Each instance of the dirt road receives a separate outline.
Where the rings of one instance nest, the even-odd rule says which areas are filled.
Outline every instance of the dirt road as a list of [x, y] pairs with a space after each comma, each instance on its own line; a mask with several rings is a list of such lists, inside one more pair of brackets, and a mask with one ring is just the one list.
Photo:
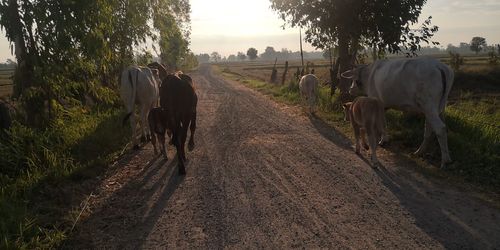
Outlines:
[[[372, 169], [364, 159], [354, 154], [349, 141], [319, 120], [305, 115], [301, 109], [277, 104], [265, 97], [234, 82], [228, 82], [213, 74], [208, 66], [203, 66], [193, 75], [199, 97], [196, 149], [188, 154], [187, 176], [178, 178], [175, 162], [153, 159], [152, 147], [148, 145], [138, 152], [131, 152], [122, 158], [96, 189], [88, 208], [65, 247], [76, 248], [149, 249], [154, 248], [208, 248], [212, 249], [227, 248], [412, 248], [474, 248], [479, 249], [500, 248], [500, 212], [471, 195], [430, 181], [411, 170], [409, 161], [386, 152], [380, 156], [383, 167], [379, 170]], [[169, 159], [173, 158], [175, 150], [170, 146]]]

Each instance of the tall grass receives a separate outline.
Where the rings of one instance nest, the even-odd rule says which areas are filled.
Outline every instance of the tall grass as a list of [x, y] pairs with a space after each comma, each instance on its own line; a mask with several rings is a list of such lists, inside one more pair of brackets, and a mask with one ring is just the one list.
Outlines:
[[[59, 112], [59, 116], [46, 129], [36, 130], [15, 122], [8, 134], [0, 144], [0, 224], [0, 249], [14, 249], [55, 248], [65, 238], [71, 223], [71, 206], [76, 204], [63, 203], [59, 200], [68, 200], [72, 193], [69, 187], [77, 184], [83, 179], [94, 177], [103, 171], [113, 158], [123, 147], [129, 139], [128, 129], [122, 127], [120, 121], [123, 113], [117, 108], [112, 107], [91, 109], [78, 106], [73, 108]], [[54, 193], [54, 190], [65, 190], [60, 193]]]
[[[498, 192], [500, 185], [500, 87], [499, 70], [489, 72], [459, 72], [456, 77], [453, 93], [445, 114], [448, 133], [449, 149], [454, 162], [448, 168], [445, 173], [482, 187]], [[416, 115], [407, 115], [398, 111], [391, 110], [386, 113], [389, 134], [392, 146], [388, 149], [409, 154], [417, 149], [423, 139], [424, 127], [424, 117]], [[265, 94], [272, 95], [274, 99], [290, 104], [301, 104], [300, 97], [298, 93], [298, 87], [290, 88], [267, 83], [232, 73], [228, 67], [220, 69], [224, 77], [238, 81]], [[343, 114], [341, 108], [332, 104], [339, 96], [330, 97], [330, 90], [326, 87], [321, 87], [318, 92], [318, 102], [319, 116], [331, 125], [346, 133], [350, 137], [351, 132], [348, 124], [343, 121]], [[439, 166], [440, 158], [440, 151], [436, 140], [434, 140], [434, 146], [426, 157], [433, 164]]]

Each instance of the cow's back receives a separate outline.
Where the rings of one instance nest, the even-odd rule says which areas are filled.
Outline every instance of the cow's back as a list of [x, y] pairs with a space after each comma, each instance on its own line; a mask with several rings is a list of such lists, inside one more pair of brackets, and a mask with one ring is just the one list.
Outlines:
[[432, 102], [439, 106], [440, 102], [448, 96], [453, 80], [453, 74], [448, 66], [433, 58], [423, 57], [419, 58], [380, 60], [371, 65], [368, 83], [370, 86], [367, 91], [367, 95], [378, 99], [383, 102], [385, 106], [405, 110], [409, 110], [420, 111], [422, 102]]
[[168, 114], [173, 118], [179, 119], [183, 116], [191, 114], [195, 103], [195, 92], [192, 86], [187, 82], [181, 79], [174, 75], [170, 75], [162, 81], [162, 85], [160, 89], [160, 99], [161, 107], [167, 110]]
[[302, 92], [310, 94], [310, 93], [314, 91], [317, 86], [318, 82], [318, 80], [316, 76], [312, 74], [307, 74], [309, 75], [304, 75], [301, 79], [299, 83], [299, 86]]

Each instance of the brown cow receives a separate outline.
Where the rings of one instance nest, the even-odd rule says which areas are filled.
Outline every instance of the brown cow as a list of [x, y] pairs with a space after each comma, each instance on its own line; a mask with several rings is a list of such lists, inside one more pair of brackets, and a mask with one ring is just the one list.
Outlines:
[[360, 152], [360, 138], [364, 148], [368, 151], [368, 146], [365, 140], [365, 133], [367, 134], [369, 143], [371, 150], [371, 159], [373, 167], [377, 167], [379, 164], [376, 153], [377, 142], [385, 132], [385, 116], [384, 105], [378, 99], [367, 97], [358, 97], [352, 102], [344, 104], [345, 119], [351, 122], [354, 131], [356, 146], [355, 151], [358, 155]]
[[186, 158], [185, 153], [185, 143], [187, 136], [188, 127], [191, 127], [191, 137], [188, 146], [191, 151], [194, 147], [194, 133], [196, 126], [196, 116], [197, 96], [193, 87], [190, 82], [186, 81], [175, 75], [168, 75], [163, 81], [160, 90], [160, 104], [162, 108], [166, 110], [168, 126], [172, 131], [172, 139], [177, 151], [178, 159], [179, 175], [185, 175], [185, 162]]
[[151, 142], [154, 148], [154, 154], [157, 155], [158, 153], [156, 142], [157, 138], [160, 145], [161, 152], [168, 161], [167, 150], [165, 143], [165, 133], [167, 133], [170, 139], [171, 132], [168, 126], [168, 116], [167, 111], [159, 107], [150, 110], [148, 117], [148, 123], [152, 134], [151, 137]]

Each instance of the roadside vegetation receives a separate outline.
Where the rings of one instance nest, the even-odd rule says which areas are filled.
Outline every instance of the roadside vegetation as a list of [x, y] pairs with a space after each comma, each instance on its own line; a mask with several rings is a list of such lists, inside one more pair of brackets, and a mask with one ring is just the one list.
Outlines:
[[[496, 195], [500, 187], [500, 122], [500, 68], [485, 65], [481, 67], [470, 67], [456, 73], [454, 87], [452, 91], [446, 111], [446, 122], [448, 127], [449, 147], [454, 162], [444, 171], [432, 166], [439, 166], [440, 154], [436, 139], [430, 154], [425, 156], [425, 161], [410, 154], [417, 149], [423, 139], [424, 120], [422, 116], [391, 110], [387, 112], [387, 118], [388, 130], [391, 141], [386, 149], [411, 157], [420, 166], [420, 170], [431, 175], [446, 179], [451, 179], [455, 182], [463, 182], [472, 184]], [[289, 86], [283, 86], [269, 83], [264, 80], [270, 73], [269, 67], [259, 66], [260, 68], [238, 64], [220, 64], [215, 67], [224, 77], [241, 83], [267, 95], [278, 101], [293, 105], [302, 105], [298, 90], [297, 81], [290, 75], [288, 79]], [[330, 98], [330, 86], [320, 86], [317, 116], [338, 129], [352, 139], [352, 133], [349, 123], [343, 121], [343, 114], [340, 106], [333, 104], [339, 97], [338, 93]], [[315, 68], [321, 84], [327, 82], [329, 77], [323, 68]], [[322, 65], [321, 61], [315, 64]], [[259, 80], [257, 76], [263, 76]]]
[[[187, 70], [197, 65], [196, 56], [188, 49], [190, 5], [188, 1], [129, 1], [93, 1], [0, 1], [0, 26], [11, 45], [15, 58], [0, 66], [0, 249], [51, 249], [61, 247], [62, 242], [69, 236], [88, 198], [99, 183], [99, 178], [125, 149], [130, 137], [130, 128], [121, 126], [123, 105], [118, 95], [119, 75], [124, 68], [132, 64], [144, 65], [156, 60], [174, 69]], [[145, 41], [152, 42], [159, 54], [154, 59]]]

